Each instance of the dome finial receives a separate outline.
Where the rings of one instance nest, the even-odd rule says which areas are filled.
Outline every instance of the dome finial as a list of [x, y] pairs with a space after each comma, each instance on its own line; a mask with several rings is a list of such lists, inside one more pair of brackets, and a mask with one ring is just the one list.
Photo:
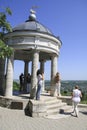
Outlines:
[[36, 19], [36, 14], [35, 16], [36, 12], [35, 9], [39, 7], [35, 6], [32, 6], [31, 10], [30, 8], [30, 13], [29, 20], [31, 21], [35, 21]]

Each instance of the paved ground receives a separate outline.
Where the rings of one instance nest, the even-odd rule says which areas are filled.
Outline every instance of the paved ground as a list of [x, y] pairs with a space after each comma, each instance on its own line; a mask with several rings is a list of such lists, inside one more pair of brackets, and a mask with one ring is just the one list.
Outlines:
[[24, 111], [22, 110], [16, 110], [4, 108], [0, 107], [0, 130], [87, 130], [87, 108], [80, 108], [79, 118], [75, 117], [70, 115], [70, 113], [66, 113], [65, 115], [61, 115], [58, 119], [56, 115], [55, 118], [33, 118], [25, 115]]

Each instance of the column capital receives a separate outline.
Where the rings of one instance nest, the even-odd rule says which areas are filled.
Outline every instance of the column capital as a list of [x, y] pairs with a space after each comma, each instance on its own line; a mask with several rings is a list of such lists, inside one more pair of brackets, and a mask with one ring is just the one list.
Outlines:
[[33, 52], [35, 52], [39, 53], [40, 51], [41, 50], [34, 49]]
[[46, 59], [40, 59], [40, 62], [46, 62]]
[[51, 57], [52, 60], [54, 57], [58, 57], [58, 55], [57, 54], [53, 54]]

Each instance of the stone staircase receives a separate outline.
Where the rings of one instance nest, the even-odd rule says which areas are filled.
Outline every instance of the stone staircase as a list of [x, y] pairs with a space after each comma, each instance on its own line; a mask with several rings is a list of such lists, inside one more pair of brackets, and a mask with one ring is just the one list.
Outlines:
[[46, 98], [44, 101], [46, 105], [47, 111], [47, 116], [51, 115], [55, 115], [60, 113], [63, 114], [69, 112], [73, 111], [72, 110], [72, 106], [67, 105], [67, 103], [62, 102], [62, 100], [55, 97], [48, 97], [50, 98]]
[[[53, 97], [48, 94], [42, 94], [41, 97], [40, 103], [41, 102], [43, 101], [45, 105], [46, 109], [46, 116], [53, 115], [61, 114], [68, 113], [72, 111], [72, 106], [68, 105], [67, 104], [67, 103], [61, 101], [63, 100], [56, 98], [58, 97]], [[29, 101], [29, 99], [24, 100], [26, 99], [22, 99], [23, 105], [23, 109], [25, 109]], [[32, 101], [36, 104], [35, 105], [39, 103], [38, 101], [34, 100]]]
[[63, 114], [61, 115], [72, 112], [72, 106], [68, 105], [66, 104], [68, 103], [62, 102], [62, 99], [55, 97], [53, 97], [46, 93], [45, 93], [41, 95], [41, 99], [40, 101], [36, 100], [32, 100], [30, 99], [29, 101], [29, 95], [21, 95], [17, 97], [14, 97], [14, 99], [12, 99], [11, 103], [10, 107], [11, 105], [11, 109], [21, 109], [25, 111], [26, 113], [27, 111], [27, 115], [29, 115], [33, 117], [43, 117], [48, 116], [46, 117], [50, 116], [54, 116], [59, 114]]

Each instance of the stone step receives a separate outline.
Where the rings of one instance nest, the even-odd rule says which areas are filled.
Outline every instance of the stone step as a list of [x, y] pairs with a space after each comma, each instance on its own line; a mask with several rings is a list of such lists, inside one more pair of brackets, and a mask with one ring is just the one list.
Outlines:
[[46, 104], [49, 105], [54, 104], [58, 104], [62, 102], [63, 101], [59, 100], [56, 99], [54, 100], [45, 101]]
[[70, 114], [58, 114], [60, 113], [52, 115], [45, 116], [45, 118], [50, 119], [58, 119], [70, 117]]
[[55, 115], [61, 113], [59, 114], [64, 114], [72, 112], [72, 106], [71, 106], [65, 105], [67, 106], [64, 106], [57, 108], [47, 110], [47, 115]]
[[67, 104], [62, 102], [61, 103], [55, 104], [47, 105], [47, 113], [48, 115], [51, 114], [49, 115], [56, 113], [54, 114], [60, 113], [60, 109], [61, 111]]
[[[41, 96], [41, 100], [45, 101], [44, 102], [52, 100], [50, 101], [55, 100], [58, 98], [50, 96], [45, 97], [47, 96]], [[60, 100], [60, 99], [59, 98], [59, 100]]]
[[47, 110], [47, 115], [51, 115], [58, 114], [59, 113], [59, 109], [58, 108], [54, 108], [54, 109]]
[[64, 106], [62, 109], [61, 107], [59, 113], [64, 114], [71, 113], [73, 109], [72, 106], [68, 105]]
[[63, 113], [68, 111], [71, 110], [71, 107], [67, 105], [67, 103], [62, 102], [62, 100], [55, 97], [49, 97], [45, 99], [44, 100], [44, 101], [46, 105], [47, 111], [47, 115], [55, 115], [59, 113]]
[[61, 107], [66, 105], [66, 103], [63, 103], [61, 102], [59, 103], [47, 105], [47, 110], [57, 108], [59, 108], [57, 109], [61, 108]]

